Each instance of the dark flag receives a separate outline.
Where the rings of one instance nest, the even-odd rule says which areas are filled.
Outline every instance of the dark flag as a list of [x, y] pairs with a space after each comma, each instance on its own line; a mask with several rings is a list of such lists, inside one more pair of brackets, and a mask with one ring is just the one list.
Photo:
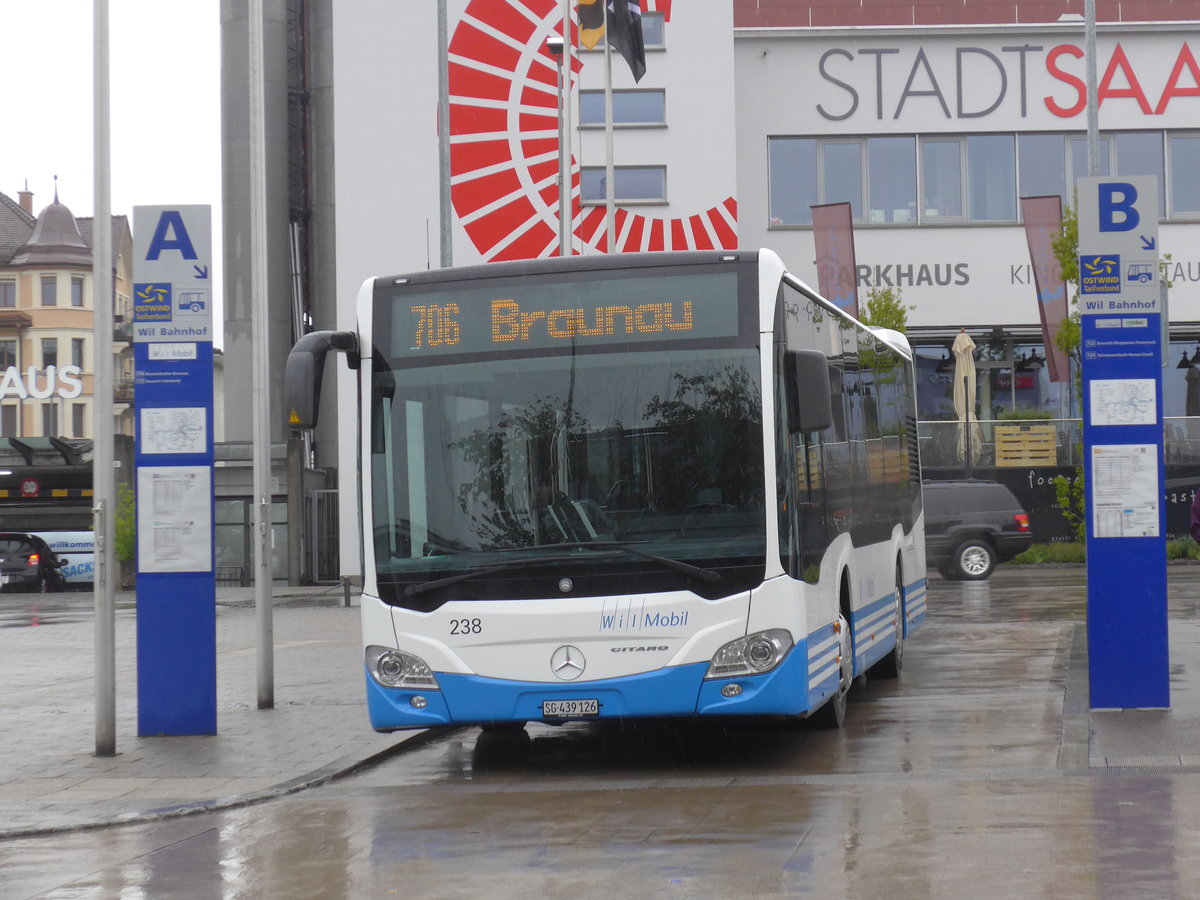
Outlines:
[[645, 55], [641, 19], [640, 0], [608, 0], [608, 11], [609, 39], [612, 45], [624, 58], [629, 65], [635, 81], [639, 81], [645, 72]]

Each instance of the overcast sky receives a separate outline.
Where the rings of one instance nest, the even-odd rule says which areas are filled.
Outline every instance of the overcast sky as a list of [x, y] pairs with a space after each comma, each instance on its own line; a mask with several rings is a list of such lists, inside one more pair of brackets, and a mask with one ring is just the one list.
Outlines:
[[[212, 204], [215, 251], [220, 247], [219, 0], [110, 0], [111, 212], [131, 216], [134, 205]], [[35, 215], [54, 199], [54, 175], [58, 176], [59, 199], [77, 216], [93, 215], [93, 0], [0, 0], [0, 34], [5, 39], [2, 60], [6, 93], [0, 155], [0, 190], [14, 200], [26, 184], [33, 193]]]

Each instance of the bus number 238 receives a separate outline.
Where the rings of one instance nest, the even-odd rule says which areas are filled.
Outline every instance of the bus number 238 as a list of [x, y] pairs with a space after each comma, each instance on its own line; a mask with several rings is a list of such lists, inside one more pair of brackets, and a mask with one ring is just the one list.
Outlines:
[[480, 634], [482, 630], [481, 618], [465, 618], [463, 619], [450, 619], [450, 635], [457, 635]]

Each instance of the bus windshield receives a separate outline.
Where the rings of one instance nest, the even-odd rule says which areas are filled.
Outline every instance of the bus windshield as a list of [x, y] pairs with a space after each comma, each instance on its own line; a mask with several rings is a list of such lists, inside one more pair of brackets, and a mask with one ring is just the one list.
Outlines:
[[765, 524], [760, 362], [755, 347], [712, 345], [662, 344], [523, 357], [478, 355], [465, 361], [392, 369], [382, 353], [376, 353], [371, 436], [372, 541], [381, 600], [415, 609], [432, 609], [450, 600], [598, 596], [686, 589], [708, 597], [723, 596], [761, 582], [764, 570]]

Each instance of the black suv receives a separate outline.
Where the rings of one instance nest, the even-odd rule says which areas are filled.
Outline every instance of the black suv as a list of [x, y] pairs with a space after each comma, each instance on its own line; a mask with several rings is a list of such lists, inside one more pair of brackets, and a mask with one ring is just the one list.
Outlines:
[[31, 591], [40, 592], [65, 590], [65, 579], [61, 570], [64, 564], [41, 537], [28, 533], [0, 532], [0, 591], [13, 591], [18, 592]]
[[936, 567], [945, 578], [977, 580], [988, 578], [997, 563], [1013, 558], [1032, 544], [1033, 536], [1029, 529], [1029, 516], [1008, 487], [997, 482], [978, 480], [926, 482], [923, 487], [925, 519], [927, 562], [930, 567]]

